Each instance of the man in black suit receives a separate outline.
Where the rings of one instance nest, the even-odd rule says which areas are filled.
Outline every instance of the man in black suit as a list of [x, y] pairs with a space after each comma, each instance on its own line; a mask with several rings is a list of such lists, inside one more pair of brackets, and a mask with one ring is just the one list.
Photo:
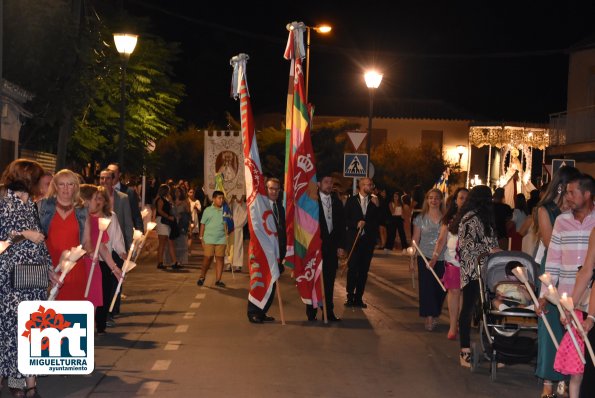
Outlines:
[[[329, 174], [322, 174], [318, 184], [319, 188], [319, 216], [320, 234], [322, 242], [322, 267], [323, 273], [325, 302], [328, 320], [333, 322], [340, 321], [340, 318], [336, 317], [334, 313], [333, 295], [335, 278], [338, 265], [338, 258], [345, 255], [344, 247], [345, 222], [342, 202], [332, 194], [333, 180]], [[311, 305], [306, 305], [306, 312], [309, 321], [316, 321], [317, 310]]]
[[[280, 180], [276, 178], [269, 178], [266, 182], [266, 190], [270, 205], [275, 221], [277, 229], [279, 249], [279, 260], [278, 264], [280, 275], [284, 270], [283, 262], [285, 257], [287, 240], [286, 233], [285, 210], [279, 200], [280, 186]], [[247, 312], [248, 320], [252, 323], [256, 323], [271, 322], [276, 320], [266, 314], [273, 301], [276, 288], [276, 281], [273, 285], [270, 296], [264, 308], [261, 309], [248, 300]], [[255, 237], [250, 238], [255, 240]]]
[[144, 233], [144, 225], [141, 214], [139, 206], [139, 199], [138, 195], [134, 189], [130, 189], [127, 185], [121, 183], [120, 178], [121, 174], [119, 165], [116, 163], [110, 163], [107, 168], [114, 173], [114, 178], [113, 182], [115, 190], [124, 193], [128, 195], [128, 199], [130, 204], [131, 214], [133, 222], [134, 228]]
[[345, 205], [346, 238], [345, 248], [351, 249], [359, 231], [361, 231], [359, 238], [353, 250], [348, 264], [347, 287], [347, 299], [344, 306], [367, 308], [362, 298], [367, 280], [368, 273], [379, 230], [379, 212], [378, 199], [372, 196], [373, 184], [371, 178], [362, 178], [358, 183], [359, 193], [348, 199]]

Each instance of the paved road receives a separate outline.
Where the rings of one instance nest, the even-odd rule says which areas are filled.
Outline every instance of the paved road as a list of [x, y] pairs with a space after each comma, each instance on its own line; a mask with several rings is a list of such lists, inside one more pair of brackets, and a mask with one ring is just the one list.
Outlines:
[[[417, 313], [416, 293], [412, 288], [405, 256], [377, 252], [373, 261], [365, 299], [370, 306], [365, 310], [343, 308], [345, 279], [338, 279], [335, 292], [336, 313], [344, 319], [341, 323], [327, 325], [307, 322], [304, 310], [288, 275], [284, 273], [280, 283], [287, 323], [284, 327], [279, 322], [261, 325], [250, 324], [245, 316], [248, 279], [248, 273], [224, 273], [225, 289], [215, 288], [213, 270], [209, 274], [203, 288], [196, 285], [201, 257], [198, 250], [182, 273], [156, 270], [153, 253], [147, 253], [143, 262], [129, 275], [124, 290], [127, 297], [122, 304], [122, 314], [107, 335], [96, 338], [96, 365], [94, 373], [88, 376], [48, 377], [40, 378], [40, 392], [45, 397], [119, 397], [138, 396], [181, 397], [468, 397], [537, 396], [540, 390], [531, 365], [517, 365], [502, 369], [496, 382], [490, 381], [486, 363], [475, 375], [458, 365], [458, 343], [446, 339], [446, 316], [435, 332], [426, 332]], [[279, 307], [275, 302], [269, 314], [279, 319]]]

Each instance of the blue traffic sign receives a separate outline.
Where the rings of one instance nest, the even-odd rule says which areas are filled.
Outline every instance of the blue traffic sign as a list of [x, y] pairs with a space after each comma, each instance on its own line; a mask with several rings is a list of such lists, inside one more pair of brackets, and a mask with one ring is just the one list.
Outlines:
[[367, 173], [368, 165], [368, 155], [359, 153], [344, 153], [344, 163], [343, 176], [346, 177], [357, 178], [366, 177]]

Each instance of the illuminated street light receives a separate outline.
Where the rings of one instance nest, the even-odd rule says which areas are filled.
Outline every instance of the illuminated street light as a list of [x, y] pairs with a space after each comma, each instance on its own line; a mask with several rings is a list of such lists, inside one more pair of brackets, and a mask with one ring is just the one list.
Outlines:
[[119, 162], [120, 170], [122, 170], [124, 166], [124, 146], [126, 138], [125, 123], [126, 95], [126, 72], [128, 61], [136, 46], [138, 38], [138, 35], [123, 33], [114, 33], [114, 41], [118, 52], [120, 53], [122, 62], [121, 65], [121, 73], [120, 92], [121, 96], [120, 111], [120, 123], [119, 146]]
[[306, 70], [305, 95], [306, 103], [308, 102], [309, 84], [309, 75], [310, 53], [310, 31], [313, 30], [321, 34], [326, 34], [331, 32], [332, 27], [328, 25], [317, 25], [319, 26], [312, 27], [306, 26], [307, 30], [307, 36], [306, 59]]
[[383, 77], [383, 74], [378, 72], [374, 70], [369, 71], [365, 72], [364, 77], [365, 83], [369, 90], [369, 115], [368, 126], [367, 147], [368, 161], [367, 174], [368, 178], [370, 176], [371, 152], [372, 130], [373, 109], [374, 91], [379, 87]]
[[462, 145], [458, 145], [456, 148], [459, 156], [459, 160], [458, 161], [460, 167], [461, 163], [462, 157], [464, 153], [466, 148]]

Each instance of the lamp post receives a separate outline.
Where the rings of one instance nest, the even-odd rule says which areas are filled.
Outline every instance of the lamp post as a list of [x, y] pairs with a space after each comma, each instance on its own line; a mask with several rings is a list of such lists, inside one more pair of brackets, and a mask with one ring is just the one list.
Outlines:
[[306, 44], [307, 42], [306, 51], [306, 67], [305, 98], [307, 103], [308, 99], [309, 87], [309, 75], [310, 53], [310, 34], [312, 29], [319, 33], [324, 34], [329, 33], [332, 29], [332, 27], [328, 25], [317, 25], [319, 26], [312, 27], [306, 26], [307, 32], [307, 37]]
[[369, 115], [368, 126], [367, 149], [368, 159], [367, 176], [370, 177], [370, 167], [372, 130], [373, 106], [374, 94], [375, 90], [379, 87], [383, 77], [383, 74], [378, 72], [374, 70], [369, 70], [364, 75], [364, 79], [369, 92]]
[[119, 161], [120, 169], [124, 168], [124, 144], [126, 139], [125, 122], [126, 96], [126, 70], [128, 61], [137, 43], [138, 35], [123, 33], [114, 33], [114, 40], [117, 50], [120, 54], [122, 62], [121, 67], [121, 72], [120, 93], [121, 97], [120, 108], [120, 121], [119, 144]]

